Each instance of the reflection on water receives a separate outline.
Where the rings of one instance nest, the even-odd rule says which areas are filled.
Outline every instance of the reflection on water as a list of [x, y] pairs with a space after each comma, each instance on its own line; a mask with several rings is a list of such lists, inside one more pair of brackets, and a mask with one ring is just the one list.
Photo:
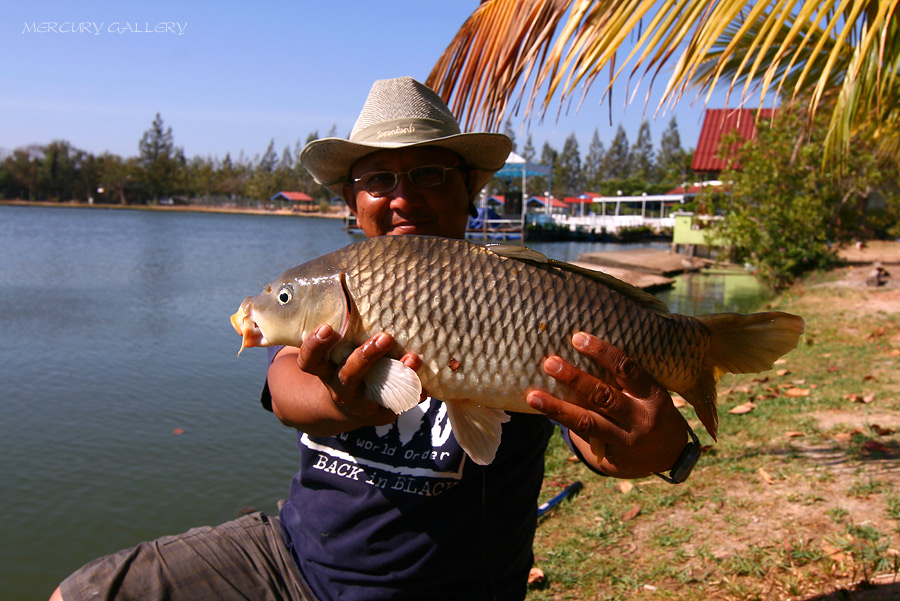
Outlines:
[[[0, 365], [5, 389], [0, 402], [0, 592], [7, 599], [45, 598], [61, 578], [87, 560], [143, 540], [233, 518], [240, 507], [254, 506], [270, 511], [285, 493], [296, 463], [294, 434], [258, 405], [265, 366], [265, 353], [248, 351], [238, 359], [239, 340], [228, 320], [243, 298], [256, 292], [282, 270], [352, 242], [339, 220], [299, 219], [258, 216], [46, 208], [0, 207]], [[680, 278], [674, 289], [661, 295], [674, 311], [686, 313], [751, 310], [759, 295], [744, 276], [686, 276]], [[616, 248], [613, 244], [565, 242], [535, 244], [536, 249], [559, 260], [575, 260], [580, 253]]]
[[656, 295], [667, 304], [672, 312], [693, 315], [726, 312], [748, 313], [758, 311], [768, 296], [768, 292], [753, 275], [743, 271], [726, 272], [722, 271], [687, 273], [676, 277], [674, 286], [670, 289], [658, 292]]

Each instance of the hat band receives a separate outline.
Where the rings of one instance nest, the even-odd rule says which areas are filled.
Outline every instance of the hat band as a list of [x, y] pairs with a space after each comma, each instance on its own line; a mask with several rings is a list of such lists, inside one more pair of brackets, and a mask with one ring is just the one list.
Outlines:
[[350, 142], [364, 144], [396, 146], [421, 143], [459, 134], [458, 128], [452, 128], [446, 123], [430, 119], [416, 118], [406, 118], [380, 122], [376, 125], [353, 133], [349, 138]]

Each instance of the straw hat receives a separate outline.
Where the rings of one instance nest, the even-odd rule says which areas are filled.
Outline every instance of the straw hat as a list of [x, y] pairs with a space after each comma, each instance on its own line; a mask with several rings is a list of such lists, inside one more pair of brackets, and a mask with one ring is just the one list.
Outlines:
[[420, 146], [436, 146], [449, 149], [460, 155], [475, 175], [476, 191], [484, 186], [498, 169], [503, 167], [512, 147], [511, 139], [500, 133], [461, 133], [457, 121], [441, 98], [428, 87], [409, 77], [375, 81], [348, 139], [338, 138], [324, 138], [309, 143], [302, 151], [300, 157], [301, 164], [314, 176], [315, 180], [337, 195], [341, 195], [343, 185], [349, 182], [350, 167], [362, 157], [378, 150]]

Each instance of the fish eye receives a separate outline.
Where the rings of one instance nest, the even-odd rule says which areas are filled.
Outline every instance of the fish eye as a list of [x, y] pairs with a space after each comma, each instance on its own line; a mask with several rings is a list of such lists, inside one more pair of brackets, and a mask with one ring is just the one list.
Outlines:
[[276, 297], [280, 305], [285, 305], [291, 302], [293, 294], [292, 288], [288, 285], [284, 285], [278, 292], [277, 297]]

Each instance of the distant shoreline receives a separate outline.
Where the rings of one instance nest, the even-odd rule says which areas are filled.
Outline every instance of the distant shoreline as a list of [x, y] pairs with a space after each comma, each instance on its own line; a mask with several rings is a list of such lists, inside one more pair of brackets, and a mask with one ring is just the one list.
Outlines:
[[110, 209], [129, 210], [164, 211], [206, 213], [244, 214], [272, 216], [299, 217], [307, 217], [331, 219], [342, 219], [347, 215], [343, 212], [332, 212], [328, 213], [314, 212], [296, 212], [289, 209], [281, 209], [275, 210], [232, 207], [189, 205], [131, 205], [77, 202], [59, 202], [12, 200], [0, 200], [0, 206], [24, 206], [58, 208]]

